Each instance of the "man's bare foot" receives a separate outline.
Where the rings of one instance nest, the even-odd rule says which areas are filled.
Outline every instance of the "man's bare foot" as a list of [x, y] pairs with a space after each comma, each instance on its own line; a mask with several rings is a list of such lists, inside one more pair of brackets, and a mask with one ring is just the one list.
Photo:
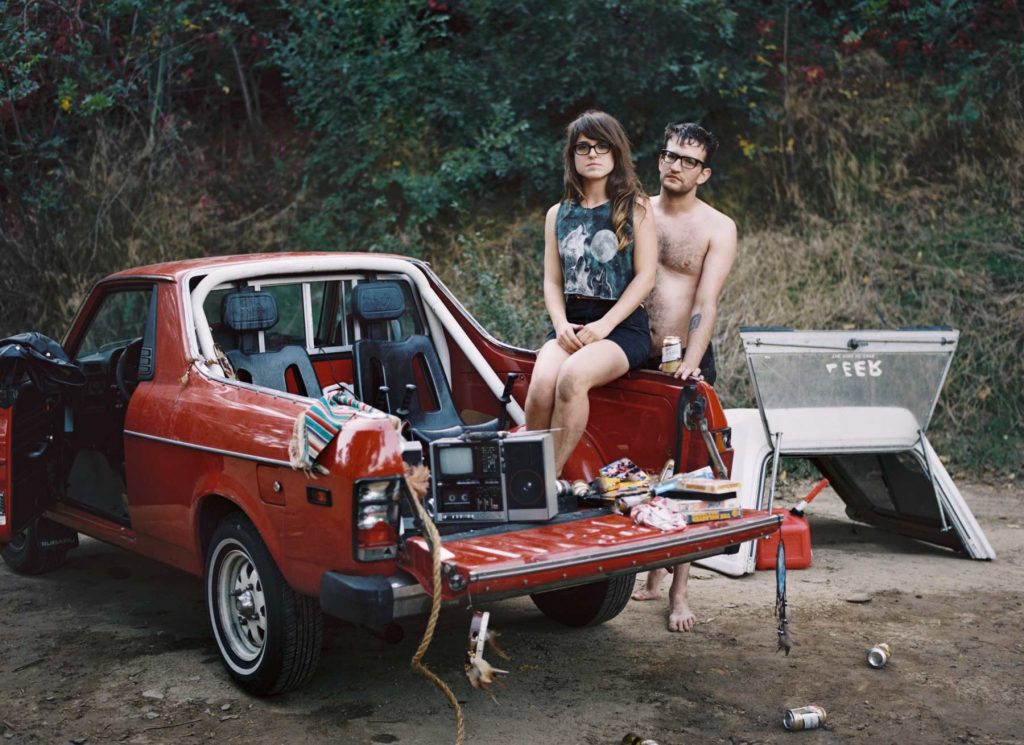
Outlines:
[[631, 596], [633, 600], [641, 601], [656, 600], [659, 596], [659, 588], [662, 580], [666, 573], [664, 569], [658, 569], [648, 572], [644, 587], [634, 590]]
[[696, 618], [688, 603], [688, 581], [691, 565], [687, 563], [676, 567], [669, 595], [669, 610], [667, 627], [670, 632], [690, 631], [696, 623]]
[[694, 626], [696, 622], [696, 617], [685, 601], [672, 603], [669, 614], [667, 627], [670, 632], [689, 632]]

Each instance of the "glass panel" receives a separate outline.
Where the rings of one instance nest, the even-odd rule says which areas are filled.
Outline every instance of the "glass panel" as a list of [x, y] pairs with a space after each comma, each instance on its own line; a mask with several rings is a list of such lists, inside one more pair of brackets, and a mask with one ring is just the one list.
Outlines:
[[124, 345], [143, 335], [149, 309], [151, 288], [121, 291], [109, 294], [104, 298], [100, 307], [93, 317], [76, 354], [76, 361], [103, 350]]
[[312, 317], [315, 328], [314, 349], [349, 347], [353, 342], [354, 328], [351, 316], [351, 290], [354, 282], [351, 278], [311, 284]]
[[391, 327], [390, 333], [393, 340], [403, 340], [415, 334], [422, 333], [419, 316], [416, 310], [416, 302], [410, 285], [403, 281], [401, 285], [405, 299], [405, 312]]
[[919, 430], [926, 430], [955, 348], [956, 331], [937, 332], [742, 332], [755, 389], [770, 434], [782, 432], [781, 452], [821, 452], [825, 450], [904, 449], [915, 446]]
[[277, 305], [279, 319], [277, 324], [272, 328], [264, 333], [266, 351], [276, 351], [286, 346], [297, 345], [305, 349], [306, 345], [301, 284], [264, 285], [260, 290], [273, 296]]
[[231, 287], [212, 290], [207, 296], [203, 304], [204, 311], [215, 343], [224, 351], [237, 349], [239, 345], [237, 335], [224, 325], [222, 319], [222, 304], [224, 296], [237, 290]]
[[324, 331], [319, 327], [318, 322], [324, 312], [324, 306], [326, 289], [328, 282], [308, 282], [310, 289], [311, 316], [314, 326], [313, 348], [322, 347], [328, 345], [330, 339], [324, 338]]

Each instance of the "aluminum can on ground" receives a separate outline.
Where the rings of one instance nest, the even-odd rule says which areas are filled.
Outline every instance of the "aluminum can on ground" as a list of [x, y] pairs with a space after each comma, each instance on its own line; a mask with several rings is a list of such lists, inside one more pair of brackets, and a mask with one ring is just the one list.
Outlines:
[[825, 710], [820, 706], [812, 705], [791, 709], [784, 710], [783, 724], [786, 729], [792, 731], [815, 729], [824, 725], [827, 716]]
[[867, 657], [867, 661], [870, 667], [878, 669], [884, 667], [892, 656], [892, 652], [890, 646], [886, 643], [881, 643], [868, 650]]
[[633, 733], [629, 733], [621, 740], [621, 745], [659, 745], [656, 741], [649, 739], [642, 738], [642, 737]]
[[679, 367], [681, 363], [682, 352], [680, 336], [669, 336], [663, 337], [662, 348], [662, 355], [660, 371], [667, 373], [674, 373]]

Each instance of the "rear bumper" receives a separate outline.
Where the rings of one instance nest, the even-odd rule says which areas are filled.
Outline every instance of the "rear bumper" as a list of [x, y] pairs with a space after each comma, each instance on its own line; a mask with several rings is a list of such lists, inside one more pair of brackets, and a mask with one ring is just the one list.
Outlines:
[[320, 602], [323, 612], [331, 616], [354, 623], [370, 626], [382, 626], [400, 618], [426, 613], [430, 606], [430, 597], [413, 576], [403, 573], [391, 577], [377, 576], [359, 576], [347, 575], [336, 572], [326, 572], [321, 580], [320, 593]]
[[[446, 606], [465, 605], [472, 598], [474, 603], [524, 595], [604, 580], [608, 578], [696, 560], [732, 551], [743, 541], [765, 536], [777, 530], [782, 519], [777, 515], [759, 513], [755, 516], [677, 533], [668, 533], [646, 541], [642, 547], [616, 545], [592, 546], [586, 552], [543, 559], [539, 557], [527, 562], [494, 562], [487, 566], [467, 567], [450, 558], [442, 561], [442, 597]], [[320, 605], [326, 614], [358, 624], [380, 626], [401, 618], [424, 614], [429, 610], [431, 598], [414, 575], [422, 574], [424, 582], [430, 582], [429, 554], [424, 556], [424, 567], [410, 566], [411, 574], [400, 570], [393, 576], [356, 576], [327, 571], [321, 580]], [[455, 545], [448, 542], [446, 549]]]

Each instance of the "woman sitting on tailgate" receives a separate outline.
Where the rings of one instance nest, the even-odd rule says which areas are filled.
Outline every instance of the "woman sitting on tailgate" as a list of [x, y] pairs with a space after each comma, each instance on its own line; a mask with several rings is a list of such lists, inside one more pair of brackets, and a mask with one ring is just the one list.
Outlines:
[[651, 341], [647, 314], [642, 304], [654, 286], [657, 259], [656, 236], [652, 209], [635, 172], [629, 143], [620, 122], [606, 113], [589, 110], [568, 125], [564, 155], [564, 198], [547, 212], [545, 226], [544, 299], [553, 327], [537, 357], [526, 402], [526, 425], [529, 430], [553, 429], [556, 470], [559, 474], [582, 436], [589, 416], [588, 392], [644, 364], [650, 353]]

